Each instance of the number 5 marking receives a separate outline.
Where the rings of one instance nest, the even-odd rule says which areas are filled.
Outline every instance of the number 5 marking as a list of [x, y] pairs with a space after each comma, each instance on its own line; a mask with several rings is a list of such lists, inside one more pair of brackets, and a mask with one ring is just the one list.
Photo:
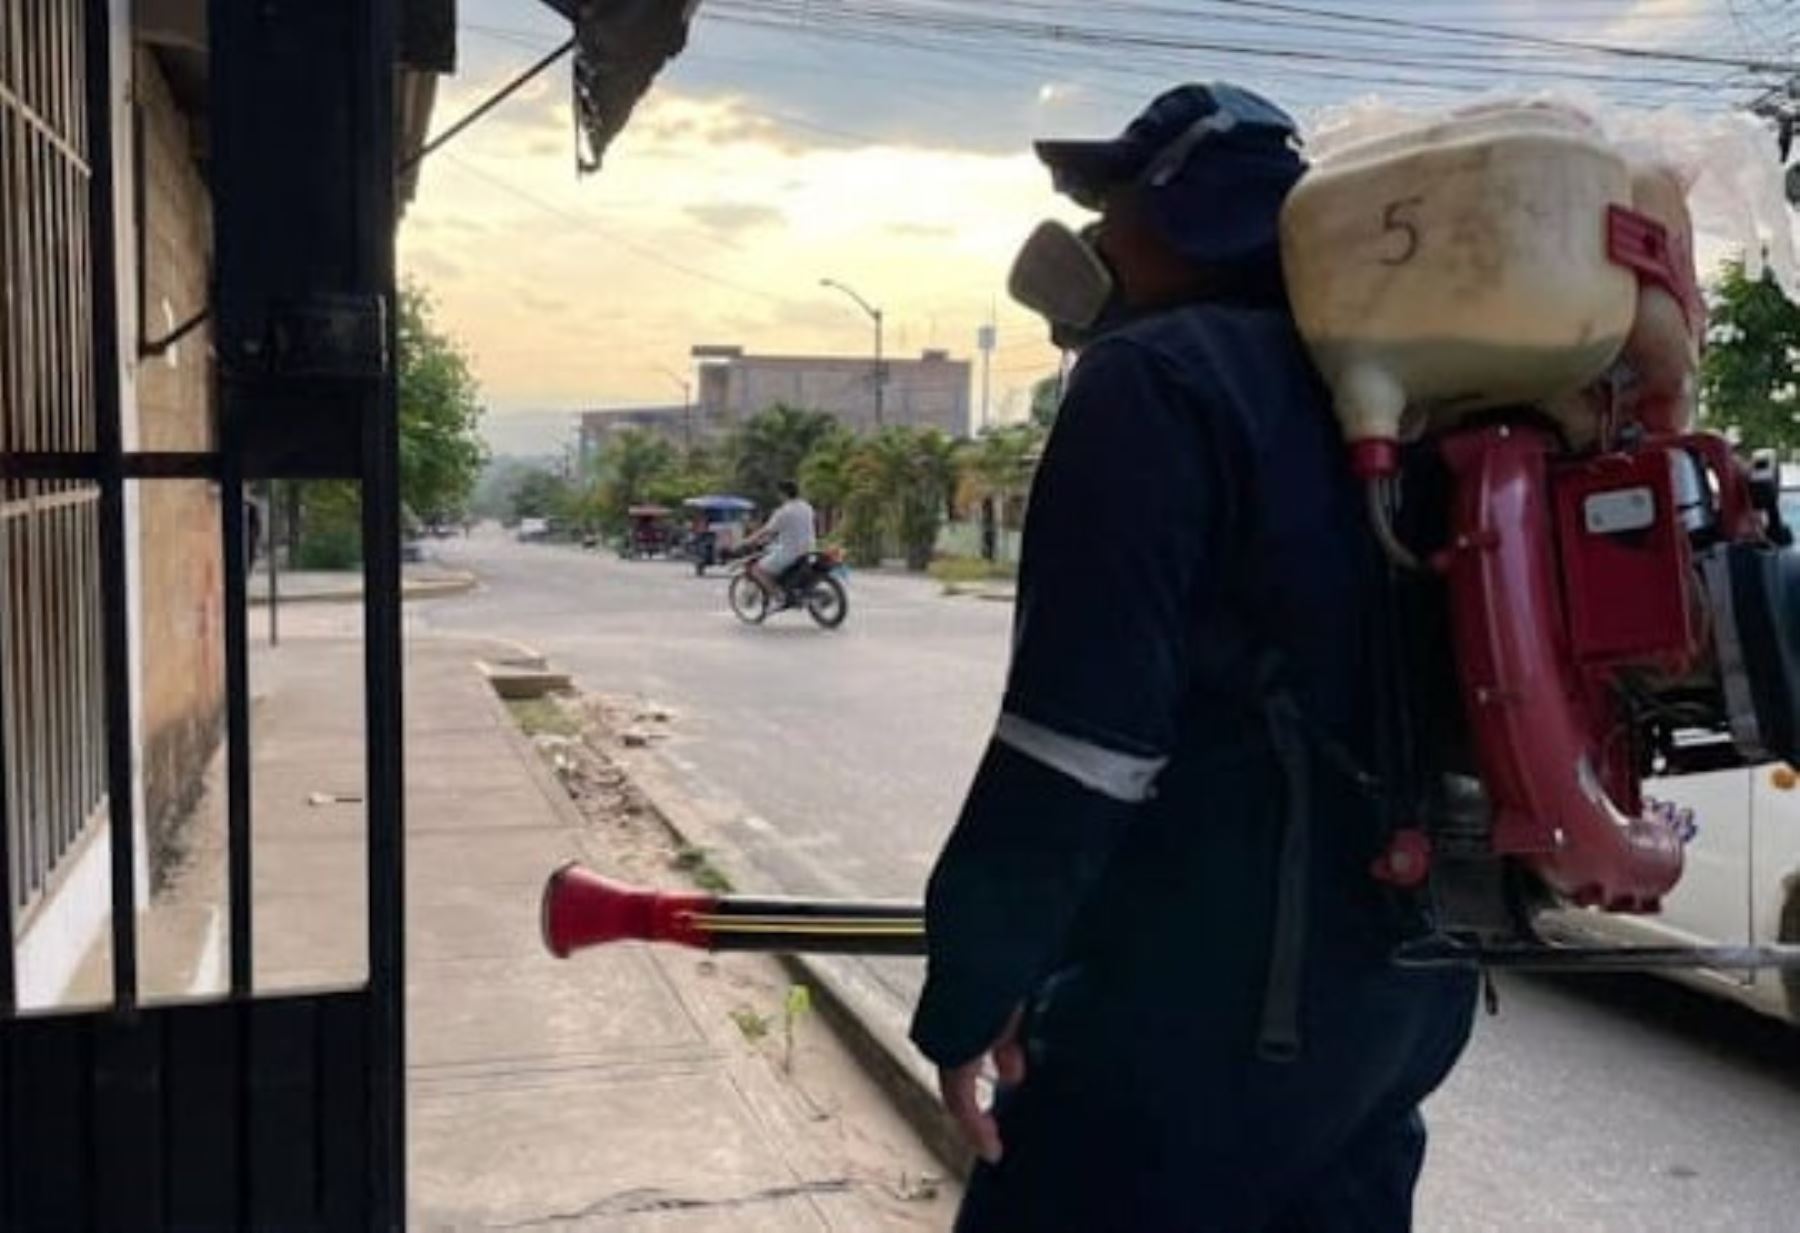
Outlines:
[[1390, 266], [1399, 266], [1408, 263], [1416, 254], [1420, 246], [1420, 234], [1413, 214], [1425, 199], [1421, 196], [1415, 196], [1388, 204], [1383, 217], [1383, 234], [1399, 234], [1404, 237], [1403, 248], [1398, 253], [1381, 258], [1382, 264]]

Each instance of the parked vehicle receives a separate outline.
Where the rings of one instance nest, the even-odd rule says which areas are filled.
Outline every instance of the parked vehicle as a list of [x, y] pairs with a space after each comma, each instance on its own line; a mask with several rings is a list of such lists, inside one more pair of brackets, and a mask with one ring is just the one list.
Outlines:
[[747, 557], [733, 575], [728, 586], [728, 601], [734, 614], [747, 624], [760, 625], [772, 613], [802, 607], [821, 628], [834, 629], [842, 625], [848, 614], [848, 598], [844, 583], [847, 573], [838, 554], [834, 550], [806, 554], [786, 570], [778, 580], [782, 597], [772, 601], [767, 591], [747, 570], [748, 563], [761, 558], [761, 552]]
[[[1649, 796], [1678, 810], [1690, 811], [1696, 831], [1687, 848], [1683, 876], [1658, 915], [1646, 916], [1579, 911], [1561, 912], [1544, 923], [1553, 931], [1579, 941], [1652, 945], [1800, 944], [1800, 778], [1791, 767], [1776, 765], [1650, 780], [1645, 786]], [[1674, 979], [1800, 1026], [1800, 972], [1731, 972], [1700, 969], [1669, 972]], [[1800, 528], [1800, 491], [1784, 491], [1781, 502], [1783, 519], [1791, 527]]]
[[747, 521], [757, 506], [751, 500], [733, 495], [713, 494], [689, 498], [683, 502], [683, 507], [691, 512], [691, 522], [686, 542], [688, 558], [693, 560], [696, 576], [704, 576], [706, 569], [727, 559], [729, 555], [745, 537]]
[[672, 510], [659, 505], [638, 505], [628, 508], [629, 523], [620, 547], [620, 556], [625, 559], [645, 559], [669, 554], [675, 539], [669, 520]]
[[[1648, 781], [1645, 789], [1659, 802], [1691, 813], [1696, 831], [1687, 848], [1683, 877], [1655, 916], [1570, 910], [1545, 920], [1546, 932], [1574, 941], [1638, 945], [1718, 945], [1800, 943], [1800, 780], [1791, 768], [1779, 765], [1714, 772]], [[1800, 1026], [1800, 973], [1722, 971], [1680, 968], [1667, 974], [1686, 984]]]
[[526, 542], [548, 539], [550, 531], [549, 520], [541, 517], [527, 517], [520, 520], [515, 533], [517, 541]]

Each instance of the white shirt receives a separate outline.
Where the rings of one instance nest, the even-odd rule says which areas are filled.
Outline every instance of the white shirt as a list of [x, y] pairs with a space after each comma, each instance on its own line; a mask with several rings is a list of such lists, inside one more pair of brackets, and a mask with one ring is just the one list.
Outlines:
[[815, 548], [815, 513], [813, 507], [802, 498], [794, 498], [785, 502], [772, 513], [765, 527], [776, 554], [787, 560], [794, 560]]

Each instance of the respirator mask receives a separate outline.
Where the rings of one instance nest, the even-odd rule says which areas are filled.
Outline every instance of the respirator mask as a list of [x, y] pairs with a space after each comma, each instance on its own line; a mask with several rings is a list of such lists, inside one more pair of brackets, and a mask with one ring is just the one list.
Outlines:
[[1026, 240], [1015, 259], [1008, 280], [1008, 293], [1019, 303], [1043, 316], [1050, 324], [1053, 344], [1065, 349], [1078, 348], [1125, 315], [1116, 278], [1093, 242], [1099, 224], [1089, 224], [1078, 232], [1060, 221], [1042, 221]]
[[[1163, 96], [1119, 138], [1109, 142], [1039, 141], [1037, 151], [1054, 172], [1056, 188], [1087, 209], [1103, 210], [1111, 194], [1128, 187], [1143, 191], [1145, 219], [1184, 258], [1202, 267], [1234, 267], [1273, 248], [1280, 203], [1303, 167], [1297, 152], [1298, 131], [1287, 113], [1249, 92], [1219, 83], [1211, 87], [1182, 87]], [[1079, 346], [1129, 319], [1117, 278], [1096, 246], [1097, 222], [1076, 231], [1061, 222], [1041, 222], [1019, 251], [1009, 277], [1009, 294], [1050, 322], [1053, 341], [1066, 348]]]

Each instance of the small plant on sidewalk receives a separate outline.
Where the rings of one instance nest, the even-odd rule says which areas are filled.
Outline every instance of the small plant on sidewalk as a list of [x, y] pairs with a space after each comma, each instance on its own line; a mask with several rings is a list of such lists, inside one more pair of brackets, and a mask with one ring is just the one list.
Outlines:
[[733, 888], [730, 881], [717, 867], [703, 848], [686, 845], [677, 852], [671, 862], [676, 869], [684, 873], [699, 887], [717, 894], [729, 893]]
[[774, 1016], [762, 1014], [748, 1006], [740, 1006], [730, 1011], [730, 1017], [746, 1041], [754, 1045], [758, 1044], [768, 1036], [774, 1023]]
[[792, 1075], [795, 1037], [797, 1024], [812, 1010], [810, 987], [797, 983], [790, 986], [784, 1002], [783, 1027], [784, 1046], [781, 1066], [784, 1074]]

